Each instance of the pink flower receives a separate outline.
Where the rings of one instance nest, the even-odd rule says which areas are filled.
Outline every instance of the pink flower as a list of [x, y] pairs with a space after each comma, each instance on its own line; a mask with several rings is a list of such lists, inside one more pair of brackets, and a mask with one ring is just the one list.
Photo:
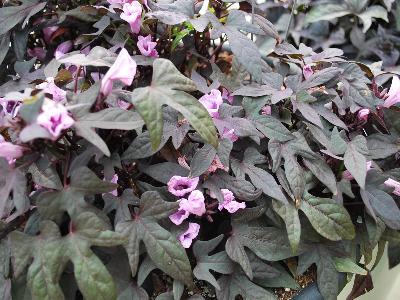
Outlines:
[[393, 194], [398, 195], [396, 196], [400, 196], [400, 182], [397, 181], [390, 178], [384, 182], [385, 185], [390, 187], [394, 188]]
[[50, 100], [46, 100], [42, 107], [42, 113], [40, 113], [37, 119], [37, 123], [49, 131], [49, 132], [53, 137], [54, 140], [58, 138], [62, 130], [70, 128], [74, 124], [74, 120], [70, 117], [66, 108], [61, 104]]
[[66, 98], [66, 91], [63, 90], [56, 85], [53, 77], [48, 77], [45, 82], [35, 86], [37, 87], [35, 88], [43, 90], [45, 93], [50, 94], [52, 95], [52, 99], [57, 102], [61, 102], [65, 100]]
[[306, 80], [310, 78], [314, 73], [311, 65], [305, 65], [303, 68], [303, 75]]
[[220, 211], [225, 208], [230, 214], [234, 213], [238, 210], [240, 209], [244, 209], [246, 206], [246, 204], [244, 202], [242, 203], [235, 201], [235, 198], [233, 194], [230, 190], [226, 189], [221, 189], [224, 199], [224, 201], [218, 205], [218, 208]]
[[[179, 225], [182, 224], [183, 221], [188, 218], [190, 213], [187, 211], [183, 209], [179, 209], [177, 212], [169, 216], [169, 218], [173, 224]], [[180, 200], [184, 200], [188, 201], [186, 199], [182, 199]]]
[[2, 106], [2, 110], [5, 114], [11, 116], [13, 119], [17, 115], [22, 102], [18, 100], [9, 100], [5, 98], [0, 98], [0, 105]]
[[234, 98], [227, 89], [223, 88], [222, 98], [226, 100], [231, 104], [233, 103]]
[[204, 195], [198, 190], [194, 190], [189, 196], [188, 199], [183, 198], [179, 200], [179, 208], [177, 212], [173, 214], [169, 217], [174, 224], [179, 225], [192, 214], [199, 216], [202, 216], [206, 212]]
[[178, 176], [174, 176], [169, 180], [168, 184], [168, 188], [169, 192], [176, 196], [181, 197], [193, 191], [197, 186], [199, 181], [199, 177], [191, 178]]
[[234, 133], [236, 131], [233, 129], [229, 129], [225, 127], [223, 131], [222, 137], [224, 138], [228, 138], [229, 139], [233, 142], [237, 141], [239, 137]]
[[45, 59], [47, 51], [43, 48], [39, 47], [34, 47], [36, 48], [31, 48], [27, 49], [27, 53], [29, 57], [37, 57], [38, 59], [43, 61]]
[[43, 31], [44, 38], [47, 43], [50, 42], [52, 36], [54, 32], [55, 32], [60, 28], [57, 26], [52, 26], [44, 28], [43, 27], [42, 33]]
[[120, 18], [124, 20], [129, 23], [132, 32], [136, 34], [140, 32], [141, 21], [142, 7], [140, 3], [136, 1], [132, 3], [125, 3], [123, 6], [123, 13], [121, 13]]
[[261, 113], [263, 115], [271, 115], [271, 112], [272, 110], [270, 105], [266, 105], [262, 108]]
[[[118, 180], [118, 175], [116, 174], [114, 174], [111, 180], [111, 183], [117, 184]], [[118, 196], [118, 190], [116, 189], [110, 192], [110, 193], [116, 197]]]
[[157, 51], [155, 48], [157, 45], [157, 43], [151, 41], [152, 39], [151, 35], [147, 35], [146, 37], [140, 36], [139, 35], [137, 45], [142, 55], [150, 57], [155, 57], [155, 58], [159, 56]]
[[119, 54], [115, 62], [108, 71], [103, 78], [101, 84], [101, 92], [106, 96], [110, 94], [112, 90], [114, 80], [118, 80], [127, 85], [131, 85], [136, 74], [136, 70], [137, 66], [136, 62], [132, 59], [127, 50], [123, 48]]
[[117, 102], [118, 107], [122, 109], [127, 110], [130, 108], [131, 104], [125, 101], [118, 99]]
[[0, 157], [3, 157], [7, 159], [9, 164], [12, 164], [15, 160], [15, 159], [19, 158], [24, 155], [23, 154], [24, 150], [26, 150], [27, 149], [21, 146], [12, 144], [13, 143], [7, 142], [5, 141], [3, 136], [1, 134], [0, 136]]
[[[342, 178], [348, 180], [353, 180], [354, 178], [352, 174], [347, 170], [345, 170], [342, 174]], [[368, 172], [372, 167], [372, 161], [368, 161], [366, 164], [366, 168]]]
[[130, 3], [134, 0], [106, 0], [111, 4], [123, 4]]
[[212, 117], [217, 117], [218, 119], [219, 115], [218, 111], [220, 106], [223, 102], [222, 96], [220, 91], [216, 89], [212, 89], [210, 93], [203, 96], [199, 99], [199, 101], [207, 110]]
[[58, 45], [58, 46], [56, 49], [54, 54], [56, 59], [58, 59], [65, 55], [67, 53], [72, 50], [73, 46], [73, 42], [69, 40], [70, 41], [66, 41]]
[[400, 80], [398, 76], [393, 76], [392, 83], [389, 92], [387, 93], [387, 97], [383, 105], [383, 107], [389, 108], [390, 107], [400, 102]]
[[193, 239], [195, 239], [198, 235], [200, 229], [200, 225], [196, 223], [189, 223], [189, 226], [187, 230], [179, 236], [179, 240], [184, 248], [188, 248], [191, 246]]
[[229, 169], [223, 165], [218, 156], [216, 155], [207, 171], [211, 173], [213, 173], [217, 171], [219, 169], [226, 170], [224, 171], [229, 171]]
[[187, 200], [188, 201], [181, 201], [180, 204], [180, 209], [183, 209], [194, 215], [201, 216], [206, 212], [205, 203], [205, 199], [203, 193], [202, 194], [199, 190], [196, 190], [192, 191]]
[[361, 108], [358, 112], [357, 116], [358, 120], [366, 122], [368, 119], [370, 112], [370, 110], [366, 108], [362, 109]]

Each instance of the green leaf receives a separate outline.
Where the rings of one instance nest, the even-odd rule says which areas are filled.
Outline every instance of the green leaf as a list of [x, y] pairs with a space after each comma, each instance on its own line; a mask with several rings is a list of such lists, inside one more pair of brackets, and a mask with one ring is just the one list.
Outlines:
[[329, 188], [331, 192], [335, 195], [337, 194], [337, 184], [335, 176], [332, 170], [326, 162], [317, 154], [316, 154], [314, 159], [303, 158], [304, 165], [316, 176], [319, 181], [320, 181]]
[[286, 226], [286, 230], [288, 235], [289, 240], [293, 253], [297, 252], [300, 241], [301, 231], [301, 226], [298, 211], [293, 204], [287, 203], [289, 204], [284, 204], [277, 201], [272, 202], [274, 209], [284, 221]]
[[225, 250], [230, 259], [240, 265], [243, 271], [246, 275], [248, 277], [253, 280], [253, 275], [251, 266], [250, 261], [246, 253], [245, 249], [240, 240], [240, 237], [233, 235], [227, 239], [225, 246]]
[[304, 193], [306, 184], [306, 179], [304, 175], [304, 170], [300, 165], [297, 160], [298, 159], [294, 156], [285, 156], [284, 166], [285, 170], [285, 173], [286, 177], [296, 201], [299, 201], [302, 197]]
[[329, 240], [336, 241], [343, 239], [352, 240], [355, 236], [355, 229], [349, 214], [345, 208], [334, 200], [327, 198], [319, 198], [306, 193], [301, 202], [300, 208], [306, 215], [312, 225], [317, 232]]
[[5, 34], [1, 36], [0, 34], [0, 65], [1, 65], [5, 58], [7, 54], [10, 47], [9, 45], [10, 41], [10, 34], [8, 33]]
[[19, 23], [23, 21], [22, 28], [29, 22], [30, 17], [43, 10], [47, 3], [48, 2], [41, 2], [33, 0], [23, 0], [21, 6], [14, 6], [4, 7], [0, 8], [0, 36], [6, 33], [14, 27]]
[[[254, 186], [262, 190], [264, 194], [282, 202], [287, 204], [287, 200], [280, 187], [275, 180], [275, 178], [269, 173], [267, 171], [257, 167], [256, 168], [255, 164], [265, 163], [264, 158], [255, 148], [249, 148], [245, 150], [243, 162], [240, 162], [236, 160], [232, 160], [232, 168], [237, 178], [244, 179], [244, 174], [247, 174]], [[251, 155], [256, 155], [260, 155], [262, 160], [258, 162], [257, 161], [253, 161], [248, 157]]]
[[344, 156], [344, 163], [347, 169], [354, 177], [357, 182], [362, 189], [366, 188], [365, 187], [365, 183], [367, 172], [367, 167], [366, 165], [367, 161], [365, 155], [369, 154], [368, 153], [367, 141], [364, 137], [359, 135], [354, 138], [347, 146], [347, 149]]
[[351, 14], [351, 12], [346, 5], [332, 4], [326, 4], [322, 5], [317, 5], [312, 8], [310, 12], [307, 13], [305, 19], [305, 23], [312, 23], [323, 20], [330, 20], [341, 17], [346, 15]]
[[246, 37], [240, 30], [243, 30], [249, 32], [261, 33], [263, 32], [253, 25], [248, 23], [243, 13], [238, 11], [232, 10], [229, 14], [226, 25], [221, 24], [217, 18], [213, 14], [209, 13], [207, 14], [213, 26], [215, 36], [220, 36], [223, 32], [227, 35], [231, 49], [233, 53], [239, 62], [255, 79], [258, 83], [262, 81], [262, 69], [263, 63], [260, 52], [254, 42]]
[[139, 247], [140, 241], [143, 241], [149, 256], [157, 267], [175, 279], [183, 282], [188, 285], [192, 285], [191, 267], [187, 256], [185, 250], [171, 233], [159, 225], [157, 221], [165, 218], [178, 208], [178, 203], [165, 202], [157, 192], [145, 192], [141, 198], [139, 212], [132, 221], [122, 222], [117, 225], [116, 231], [124, 235], [127, 239], [124, 245], [127, 252], [133, 276], [136, 274], [139, 255]]
[[200, 149], [196, 151], [191, 162], [190, 169], [190, 176], [193, 177], [197, 177], [201, 175], [208, 170], [208, 169], [212, 163], [217, 153], [216, 149], [210, 145], [205, 144], [201, 149]]
[[359, 14], [358, 15], [358, 16], [361, 20], [363, 23], [363, 33], [367, 32], [370, 27], [372, 23], [372, 18], [377, 18], [382, 19], [388, 23], [389, 22], [388, 18], [388, 14], [387, 10], [383, 7], [379, 5], [371, 5], [373, 6], [369, 6], [366, 10]]
[[4, 213], [8, 199], [12, 196], [13, 205], [15, 206], [19, 214], [24, 213], [29, 206], [29, 200], [27, 196], [27, 180], [24, 174], [19, 169], [15, 169], [9, 165], [3, 158], [0, 158], [0, 181], [2, 184], [0, 187], [0, 216]]
[[108, 219], [100, 210], [86, 202], [84, 196], [110, 192], [116, 189], [117, 185], [101, 180], [90, 170], [86, 167], [82, 167], [72, 171], [70, 186], [66, 187], [62, 190], [58, 191], [47, 191], [39, 194], [37, 200], [37, 204], [40, 214], [43, 218], [52, 220], [59, 222], [62, 218], [64, 212], [67, 212], [72, 219], [84, 211], [90, 211]]
[[156, 59], [153, 65], [153, 76], [151, 85], [147, 87], [135, 89], [132, 94], [132, 100], [138, 113], [142, 116], [149, 130], [153, 149], [155, 149], [160, 145], [163, 130], [162, 105], [168, 105], [181, 113], [205, 141], [217, 148], [217, 136], [215, 128], [211, 118], [209, 114], [202, 104], [195, 98], [186, 92], [195, 91], [196, 87], [192, 81], [181, 74], [172, 63], [171, 61], [164, 59]]
[[50, 166], [46, 168], [42, 169], [38, 169], [41, 167], [38, 164], [34, 163], [29, 168], [29, 172], [31, 173], [33, 181], [40, 186], [58, 190], [62, 189], [63, 187], [59, 177], [54, 167]]
[[317, 267], [317, 278], [318, 288], [322, 295], [324, 300], [336, 300], [339, 293], [339, 288], [338, 273], [336, 270], [334, 261], [330, 251], [322, 245], [315, 245], [312, 250], [300, 255], [298, 265], [298, 273], [301, 274], [305, 272], [311, 265], [311, 264], [315, 263]]
[[217, 171], [218, 172], [211, 177], [204, 183], [204, 187], [208, 188], [218, 195], [218, 190], [226, 188], [230, 190], [234, 193], [236, 197], [242, 200], [248, 201], [252, 201], [257, 199], [261, 194], [261, 190], [255, 189], [253, 185], [249, 182], [245, 180], [231, 176], [225, 172], [221, 172]]
[[220, 287], [216, 280], [209, 270], [212, 270], [218, 273], [225, 274], [231, 274], [234, 270], [234, 264], [229, 258], [226, 252], [222, 251], [212, 255], [207, 255], [216, 248], [223, 238], [223, 235], [219, 235], [219, 236], [211, 240], [207, 241], [201, 241], [199, 240], [194, 243], [193, 250], [194, 255], [196, 258], [197, 266], [193, 269], [193, 273], [196, 278], [200, 280], [204, 280], [212, 284], [219, 291]]
[[349, 258], [346, 258], [334, 257], [333, 260], [335, 264], [335, 267], [338, 272], [349, 273], [355, 274], [364, 275], [364, 276], [368, 274], [367, 270], [366, 270], [358, 265]]
[[242, 295], [243, 299], [250, 300], [261, 300], [259, 299], [268, 300], [272, 300], [276, 299], [275, 295], [250, 281], [243, 273], [239, 272], [235, 272], [229, 276], [223, 276], [217, 281], [221, 288], [221, 289], [216, 291], [217, 299], [220, 300], [235, 300], [237, 295]]
[[250, 226], [234, 223], [233, 228], [232, 235], [237, 236], [239, 243], [248, 248], [262, 259], [269, 261], [278, 261], [293, 256], [293, 255], [287, 236], [282, 229], [271, 227], [260, 227]]
[[83, 116], [77, 116], [77, 121], [73, 124], [78, 134], [100, 149], [105, 155], [110, 156], [110, 152], [106, 144], [96, 132], [94, 128], [127, 130], [140, 129], [144, 124], [142, 120], [138, 114], [134, 112], [125, 110], [118, 108], [110, 108], [94, 113], [90, 113]]
[[[113, 246], [120, 245], [123, 241], [123, 237], [116, 233], [108, 230], [108, 224], [91, 212], [84, 212], [72, 221], [69, 227], [71, 231], [67, 236], [62, 237], [56, 224], [51, 221], [42, 221], [39, 236], [34, 237], [18, 232], [14, 232], [10, 235], [11, 249], [15, 259], [13, 263], [18, 275], [24, 269], [26, 265], [30, 264], [27, 276], [27, 283], [31, 291], [32, 299], [65, 299], [59, 284], [60, 277], [69, 259], [74, 265], [74, 274], [80, 290], [85, 298], [89, 300], [100, 299], [116, 299], [116, 288], [111, 276], [104, 265], [91, 250], [90, 246]], [[23, 244], [30, 245], [27, 247]]]

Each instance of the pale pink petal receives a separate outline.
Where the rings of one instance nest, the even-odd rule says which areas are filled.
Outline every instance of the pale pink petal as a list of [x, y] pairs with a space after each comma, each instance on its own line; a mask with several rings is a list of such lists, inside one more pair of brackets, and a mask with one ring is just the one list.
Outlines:
[[44, 103], [42, 107], [42, 111], [37, 118], [37, 123], [43, 127], [48, 130], [48, 131], [52, 136], [55, 141], [58, 138], [62, 131], [69, 128], [74, 124], [74, 120], [69, 116], [68, 112], [62, 104], [49, 100]]
[[169, 192], [176, 196], [181, 197], [193, 191], [197, 186], [199, 181], [199, 177], [191, 178], [178, 176], [174, 176], [169, 180], [168, 184], [168, 188]]
[[232, 201], [224, 205], [224, 207], [230, 214], [234, 213], [240, 209], [242, 209], [246, 208], [246, 204], [243, 202], [241, 203], [236, 201]]
[[270, 105], [265, 105], [262, 109], [262, 110], [261, 114], [264, 115], [271, 115], [272, 109]]
[[44, 60], [46, 56], [47, 51], [46, 50], [46, 49], [40, 47], [36, 47], [34, 48], [29, 48], [27, 51], [28, 56], [31, 57], [36, 57], [40, 60]]
[[[242, 203], [235, 201], [235, 198], [232, 192], [228, 189], [221, 189], [224, 199], [224, 201], [217, 206], [220, 211], [225, 208], [229, 213], [235, 213], [237, 210], [242, 209], [246, 207], [246, 205], [244, 202]], [[214, 194], [211, 195], [211, 197], [216, 198]]]
[[157, 45], [157, 43], [151, 41], [151, 35], [149, 35], [145, 37], [139, 35], [137, 45], [142, 55], [150, 57], [158, 57], [158, 53], [156, 49], [155, 48]]
[[397, 181], [390, 178], [384, 182], [385, 185], [390, 187], [394, 188], [394, 191], [392, 193], [398, 196], [400, 196], [400, 182]]
[[49, 26], [51, 27], [47, 27], [42, 30], [44, 37], [45, 41], [48, 43], [50, 40], [53, 33], [59, 29], [59, 27], [57, 26]]
[[367, 122], [365, 121], [367, 121], [370, 113], [370, 110], [366, 108], [359, 110], [357, 116], [357, 118], [361, 121]]
[[174, 224], [178, 225], [182, 224], [183, 221], [189, 217], [189, 212], [182, 209], [179, 210], [173, 214], [169, 216], [169, 218]]
[[23, 156], [23, 152], [27, 149], [26, 148], [21, 146], [12, 144], [13, 143], [7, 142], [5, 141], [3, 136], [0, 135], [0, 157], [6, 158], [10, 164], [11, 164], [14, 160]]
[[58, 59], [65, 55], [67, 53], [72, 50], [73, 46], [73, 42], [69, 40], [64, 42], [60, 44], [59, 44], [55, 51], [55, 58]]
[[127, 85], [131, 85], [136, 74], [136, 70], [137, 66], [136, 62], [132, 59], [127, 50], [123, 48], [119, 54], [115, 62], [114, 63], [105, 75], [102, 80], [101, 87], [101, 91], [104, 95], [108, 95], [111, 93], [113, 85], [113, 81], [118, 80]]
[[233, 129], [229, 129], [225, 127], [223, 131], [222, 136], [223, 138], [227, 138], [229, 139], [233, 142], [237, 141], [239, 137], [235, 134], [235, 130]]
[[217, 171], [218, 169], [222, 169], [223, 170], [228, 171], [229, 169], [223, 165], [218, 156], [219, 155], [216, 155], [207, 171], [211, 173], [213, 173]]
[[231, 95], [227, 89], [223, 88], [222, 98], [226, 100], [231, 104], [233, 103], [234, 97], [235, 96]]
[[50, 77], [45, 80], [47, 81], [36, 86], [36, 88], [44, 90], [44, 92], [52, 95], [52, 99], [57, 102], [61, 102], [65, 100], [66, 98], [66, 91], [63, 90], [56, 85], [53, 77]]
[[[114, 174], [111, 180], [111, 183], [118, 184], [118, 175], [116, 174]], [[116, 189], [110, 192], [110, 193], [116, 197], [118, 196], [118, 190]]]
[[303, 68], [303, 73], [304, 77], [306, 80], [310, 78], [314, 73], [311, 65], [305, 65]]
[[[353, 180], [354, 178], [352, 174], [347, 170], [345, 170], [342, 174], [342, 178], [348, 180]], [[366, 164], [366, 168], [367, 172], [372, 168], [372, 161], [368, 161]]]
[[140, 32], [141, 21], [142, 7], [140, 3], [136, 1], [135, 2], [129, 3], [125, 3], [123, 6], [123, 13], [121, 13], [120, 18], [124, 20], [129, 23], [132, 32], [136, 34]]
[[187, 230], [179, 236], [179, 240], [184, 248], [189, 248], [191, 245], [193, 241], [198, 235], [200, 229], [200, 225], [196, 223], [189, 223], [189, 226]]
[[199, 101], [207, 110], [212, 117], [218, 118], [220, 116], [219, 115], [218, 111], [220, 106], [223, 102], [222, 96], [220, 91], [216, 89], [212, 89], [210, 93], [203, 96], [199, 99]]
[[195, 191], [192, 191], [187, 200], [188, 201], [181, 201], [180, 204], [180, 209], [183, 209], [187, 211], [192, 214], [194, 214], [198, 216], [202, 216], [206, 211], [205, 204], [205, 199], [203, 194], [198, 190], [193, 190]]
[[389, 91], [387, 94], [388, 96], [383, 105], [383, 107], [389, 108], [390, 107], [400, 102], [400, 80], [398, 76], [393, 76], [392, 83]]

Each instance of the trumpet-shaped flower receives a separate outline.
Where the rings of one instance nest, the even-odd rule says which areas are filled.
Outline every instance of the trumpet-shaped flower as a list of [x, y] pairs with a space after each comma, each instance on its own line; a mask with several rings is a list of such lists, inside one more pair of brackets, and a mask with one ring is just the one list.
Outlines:
[[14, 143], [7, 142], [5, 141], [3, 136], [0, 135], [0, 157], [3, 157], [7, 159], [9, 163], [10, 164], [14, 162], [14, 160], [22, 156], [25, 149], [24, 147], [17, 145], [12, 144]]
[[383, 107], [389, 108], [390, 107], [400, 102], [400, 80], [398, 76], [393, 76], [392, 83], [388, 93], [387, 92], [387, 97], [383, 105]]
[[139, 36], [138, 39], [137, 45], [142, 55], [150, 57], [158, 57], [158, 53], [156, 49], [155, 48], [157, 44], [156, 42], [152, 42], [152, 40], [151, 35], [149, 35], [145, 37], [143, 36]]
[[193, 191], [197, 186], [199, 181], [199, 177], [191, 178], [178, 176], [174, 176], [169, 180], [168, 184], [168, 188], [169, 192], [176, 196], [181, 197]]
[[66, 98], [66, 91], [63, 90], [56, 85], [53, 77], [48, 77], [47, 79], [46, 77], [46, 82], [44, 82], [38, 85], [36, 85], [36, 88], [39, 89], [44, 90], [44, 92], [52, 95], [52, 99], [57, 102], [61, 102], [65, 100]]
[[303, 68], [303, 75], [306, 80], [310, 78], [314, 73], [313, 69], [312, 69], [311, 65], [305, 65]]
[[367, 108], [363, 108], [365, 109], [361, 109], [358, 111], [357, 118], [361, 121], [367, 122], [370, 112], [371, 111]]
[[142, 7], [140, 3], [136, 1], [135, 2], [129, 3], [125, 3], [123, 6], [123, 13], [121, 13], [120, 18], [124, 20], [129, 23], [132, 32], [137, 34], [140, 30], [141, 22]]
[[233, 194], [230, 190], [226, 189], [221, 189], [224, 199], [224, 201], [218, 205], [218, 208], [220, 211], [225, 208], [229, 213], [235, 213], [237, 210], [242, 209], [246, 207], [246, 205], [243, 201], [242, 203], [235, 201], [235, 198]]
[[56, 49], [54, 54], [56, 59], [58, 59], [65, 55], [67, 53], [72, 50], [73, 46], [73, 42], [69, 40], [58, 45], [58, 46]]
[[400, 196], [400, 182], [397, 181], [390, 178], [384, 182], [385, 185], [390, 187], [394, 188], [393, 194], [398, 195], [396, 196]]
[[203, 96], [199, 99], [199, 101], [207, 110], [212, 117], [218, 118], [220, 116], [219, 115], [218, 111], [220, 106], [223, 102], [222, 96], [220, 91], [216, 89], [212, 89], [210, 93]]
[[206, 212], [204, 195], [198, 190], [194, 190], [189, 196], [188, 199], [183, 198], [179, 200], [179, 208], [177, 212], [173, 214], [169, 217], [174, 224], [179, 225], [192, 214], [199, 216], [202, 216]]
[[189, 223], [189, 226], [187, 230], [179, 236], [179, 240], [184, 248], [189, 248], [191, 245], [193, 241], [198, 235], [200, 229], [200, 225], [196, 223]]
[[62, 104], [49, 100], [44, 103], [42, 107], [42, 111], [37, 118], [37, 123], [43, 127], [48, 130], [48, 131], [52, 136], [55, 141], [60, 135], [62, 130], [70, 128], [74, 124], [74, 120], [70, 117], [66, 108]]
[[102, 80], [101, 85], [101, 92], [106, 96], [110, 94], [112, 90], [114, 80], [118, 80], [127, 85], [131, 85], [136, 74], [136, 70], [137, 66], [136, 62], [133, 60], [126, 49], [122, 49], [114, 63], [105, 75]]

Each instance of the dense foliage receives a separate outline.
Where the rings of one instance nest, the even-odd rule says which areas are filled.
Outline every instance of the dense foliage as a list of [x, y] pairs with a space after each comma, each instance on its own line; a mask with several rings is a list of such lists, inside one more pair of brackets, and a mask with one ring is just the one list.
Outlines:
[[345, 283], [355, 276], [354, 288], [348, 299], [354, 299], [372, 287], [371, 271], [379, 261], [387, 244], [390, 268], [400, 262], [400, 164], [400, 80], [399, 55], [400, 5], [393, 0], [352, 0], [239, 2], [180, 0], [147, 0], [67, 1], [13, 0], [3, 2], [0, 12], [0, 216], [0, 293], [2, 299], [176, 299], [210, 299], [233, 300], [239, 295], [244, 299], [276, 299], [275, 288], [301, 289], [294, 276], [314, 270], [318, 289], [324, 300], [335, 299]]

